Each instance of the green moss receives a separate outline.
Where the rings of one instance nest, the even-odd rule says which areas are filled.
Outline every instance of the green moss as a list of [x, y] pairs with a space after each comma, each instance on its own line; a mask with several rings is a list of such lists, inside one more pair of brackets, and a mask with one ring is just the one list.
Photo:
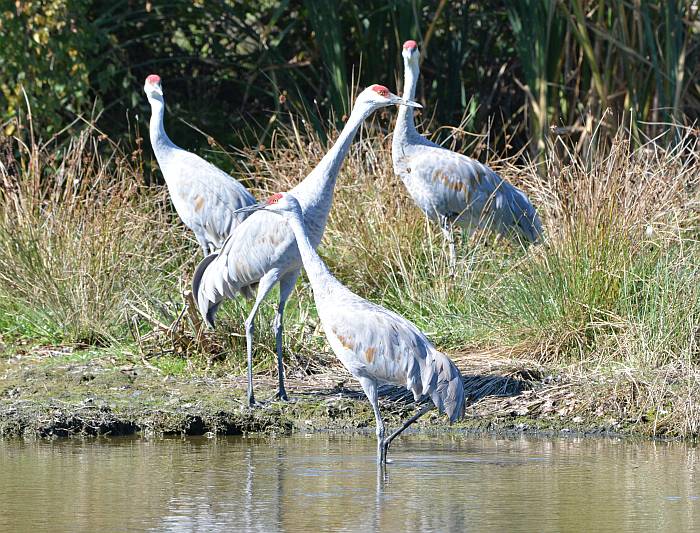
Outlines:
[[[287, 434], [293, 432], [335, 431], [339, 432], [374, 431], [374, 415], [369, 404], [356, 387], [353, 397], [334, 391], [298, 392], [292, 383], [289, 388], [293, 402], [270, 401], [255, 409], [247, 409], [244, 387], [231, 384], [230, 376], [221, 377], [167, 374], [128, 359], [126, 355], [110, 357], [104, 352], [92, 351], [52, 356], [29, 354], [0, 360], [0, 373], [5, 377], [0, 384], [0, 436], [37, 437], [139, 433], [145, 436], [168, 434], [233, 434], [250, 433]], [[697, 392], [679, 382], [670, 389], [645, 390], [642, 386], [632, 389], [625, 375], [614, 381], [598, 374], [588, 381], [567, 382], [567, 375], [557, 376], [557, 383], [568, 384], [566, 397], [560, 397], [562, 386], [531, 381], [523, 394], [486, 396], [467, 408], [467, 417], [450, 427], [435, 410], [422, 418], [413, 429], [421, 432], [500, 431], [550, 432], [693, 437], [692, 431], [681, 434], [677, 411], [667, 398], [693, 398], [692, 402], [700, 403]], [[382, 413], [388, 427], [394, 427], [415, 410], [412, 402], [397, 401], [383, 402]], [[662, 397], [664, 407], [634, 409], [631, 390], [637, 396]], [[255, 381], [257, 398], [272, 398], [275, 391]], [[564, 406], [570, 406], [563, 415], [558, 410]], [[555, 409], [543, 409], [550, 403]]]

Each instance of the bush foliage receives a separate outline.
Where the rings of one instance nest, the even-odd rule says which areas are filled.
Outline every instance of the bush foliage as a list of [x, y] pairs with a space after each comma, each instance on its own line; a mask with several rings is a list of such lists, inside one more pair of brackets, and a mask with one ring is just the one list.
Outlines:
[[[111, 1], [69, 0], [5, 2], [0, 11], [0, 83], [5, 133], [12, 133], [17, 114], [25, 111], [24, 88], [38, 130], [44, 138], [64, 127], [79, 113], [103, 112], [102, 127], [117, 137], [129, 131], [124, 109], [143, 114], [147, 108], [140, 88], [146, 75], [155, 71], [162, 75], [170, 107], [176, 115], [226, 142], [240, 145], [271, 138], [274, 122], [285, 119], [289, 110], [306, 114], [320, 136], [327, 117], [343, 118], [354, 87], [379, 82], [394, 87], [401, 76], [401, 43], [410, 37], [418, 40], [423, 52], [423, 74], [418, 94], [441, 124], [460, 124], [472, 133], [490, 128], [500, 134], [495, 140], [500, 150], [529, 144], [534, 155], [546, 147], [551, 131], [573, 137], [582, 147], [592, 137], [592, 126], [609, 108], [613, 111], [599, 127], [613, 135], [625, 112], [638, 145], [644, 136], [658, 133], [645, 122], [692, 121], [698, 117], [700, 90], [697, 80], [700, 30], [699, 11], [692, 0], [629, 2], [625, 0], [496, 0], [491, 2], [428, 0], [337, 1], [315, 0]], [[172, 124], [176, 138], [202, 139], [182, 124]]]
[[[28, 102], [37, 125], [48, 134], [54, 133], [72, 119], [75, 113], [84, 112], [90, 105], [96, 88], [91, 83], [90, 74], [94, 59], [92, 53], [95, 35], [86, 18], [89, 3], [84, 0], [57, 0], [49, 2], [4, 2], [0, 12], [0, 90], [4, 101], [0, 106], [3, 119], [11, 119], [21, 111], [25, 111]], [[5, 125], [5, 134], [10, 135], [15, 131], [15, 124], [11, 122]]]

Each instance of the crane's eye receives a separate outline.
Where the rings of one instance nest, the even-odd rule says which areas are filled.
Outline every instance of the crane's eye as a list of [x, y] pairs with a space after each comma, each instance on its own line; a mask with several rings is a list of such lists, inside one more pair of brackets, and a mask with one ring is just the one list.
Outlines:
[[284, 196], [280, 193], [277, 193], [268, 198], [268, 199], [266, 203], [269, 205], [276, 204]]

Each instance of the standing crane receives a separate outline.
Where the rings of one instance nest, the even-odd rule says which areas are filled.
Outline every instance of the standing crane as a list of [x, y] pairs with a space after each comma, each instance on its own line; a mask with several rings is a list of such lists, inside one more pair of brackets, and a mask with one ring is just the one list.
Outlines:
[[424, 396], [429, 396], [440, 413], [445, 412], [453, 423], [464, 415], [465, 399], [462, 376], [452, 361], [437, 349], [415, 325], [401, 316], [379, 305], [367, 301], [350, 291], [333, 276], [316, 252], [312, 237], [305, 224], [305, 217], [299, 202], [291, 193], [276, 193], [263, 203], [243, 208], [245, 212], [262, 210], [282, 216], [293, 233], [303, 264], [311, 285], [317, 310], [326, 336], [334, 352], [348, 371], [359, 381], [372, 406], [376, 418], [377, 462], [385, 465], [388, 448], [392, 440], [433, 406], [428, 405], [406, 421], [401, 427], [387, 437], [378, 404], [378, 385], [385, 384], [404, 386], [413, 393], [416, 403]]
[[[234, 297], [238, 292], [250, 299], [257, 284], [257, 294], [252, 309], [245, 322], [247, 346], [248, 398], [250, 407], [255, 404], [252, 380], [252, 347], [255, 317], [261, 303], [276, 283], [280, 284], [279, 302], [273, 324], [275, 332], [278, 369], [278, 398], [286, 400], [282, 354], [283, 315], [284, 308], [299, 275], [302, 263], [292, 230], [276, 215], [262, 211], [252, 215], [231, 233], [219, 253], [211, 254], [200, 263], [193, 278], [193, 294], [204, 320], [213, 328], [216, 310], [224, 299]], [[377, 109], [391, 105], [420, 106], [397, 96], [381, 85], [372, 85], [358, 95], [349, 118], [334, 145], [305, 179], [291, 190], [299, 201], [312, 245], [317, 248], [322, 238], [331, 206], [337, 176], [352, 141], [361, 124]]]
[[[412, 110], [401, 108], [398, 114], [392, 144], [392, 160], [395, 174], [402, 180], [415, 203], [431, 220], [437, 220], [449, 245], [452, 268], [456, 268], [456, 255], [452, 226], [457, 224], [471, 230], [481, 227], [491, 229], [502, 235], [527, 243], [536, 242], [542, 235], [541, 222], [533, 206], [523, 192], [503, 179], [489, 167], [467, 156], [453, 152], [430, 141], [416, 131]], [[419, 50], [414, 40], [404, 42], [402, 54], [404, 61], [404, 85], [403, 98], [413, 100], [419, 73]]]
[[226, 238], [245, 218], [246, 214], [233, 214], [235, 210], [255, 203], [255, 198], [235, 179], [198, 156], [175, 145], [166, 134], [164, 127], [164, 111], [165, 107], [161, 79], [158, 75], [152, 74], [145, 79], [144, 89], [151, 107], [152, 112], [149, 126], [151, 143], [175, 208], [183, 223], [193, 231], [205, 257], [221, 246]]

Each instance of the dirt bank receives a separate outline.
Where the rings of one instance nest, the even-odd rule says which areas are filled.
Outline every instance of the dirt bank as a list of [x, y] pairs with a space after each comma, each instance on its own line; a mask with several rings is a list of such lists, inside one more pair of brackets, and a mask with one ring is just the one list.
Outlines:
[[[168, 375], [154, 367], [120, 357], [76, 353], [63, 349], [46, 349], [0, 359], [0, 436], [24, 438], [140, 434], [145, 436], [167, 434], [198, 434], [289, 433], [299, 431], [349, 431], [373, 429], [374, 419], [368, 403], [355, 381], [339, 367], [324, 375], [300, 376], [291, 368], [287, 387], [293, 402], [274, 402], [275, 376], [256, 376], [256, 395], [264, 406], [249, 410], [244, 404], [244, 379], [234, 376]], [[551, 370], [534, 362], [471, 354], [453, 356], [464, 373], [469, 402], [466, 419], [455, 425], [453, 429], [506, 430], [628, 434], [646, 436], [696, 438], [700, 411], [698, 377], [663, 368], [653, 375], [640, 375], [627, 368], [586, 374], [568, 369]], [[391, 425], [415, 409], [407, 392], [388, 387], [382, 393], [382, 410]], [[432, 412], [417, 425], [420, 431], [446, 430], [445, 419]]]

